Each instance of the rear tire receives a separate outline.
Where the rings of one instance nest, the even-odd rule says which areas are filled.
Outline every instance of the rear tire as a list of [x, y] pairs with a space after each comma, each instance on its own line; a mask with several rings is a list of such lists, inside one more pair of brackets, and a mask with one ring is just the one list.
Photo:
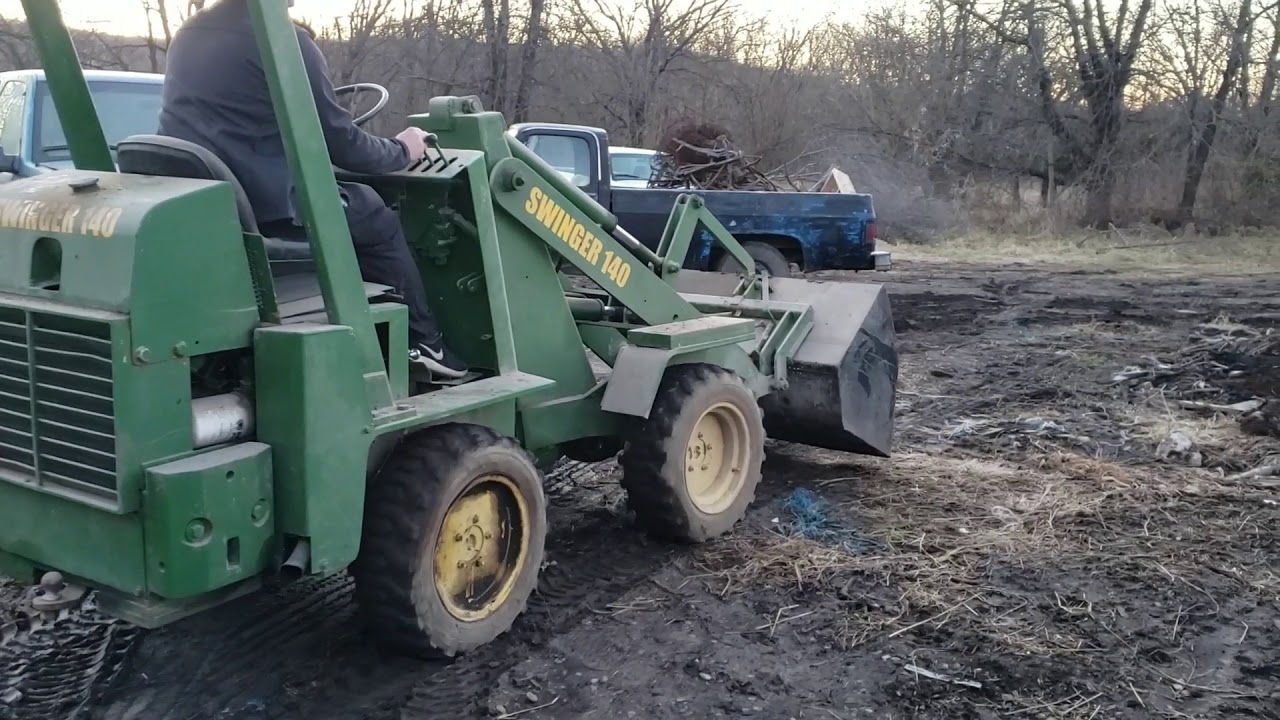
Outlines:
[[543, 556], [546, 531], [546, 508], [541, 476], [531, 455], [514, 440], [479, 425], [450, 424], [425, 429], [402, 440], [368, 490], [361, 553], [352, 569], [357, 603], [374, 638], [390, 650], [420, 656], [450, 656], [480, 647], [507, 631], [524, 608], [535, 587]]
[[739, 376], [715, 365], [698, 364], [677, 366], [667, 369], [649, 418], [631, 432], [620, 462], [623, 469], [622, 484], [639, 523], [650, 533], [659, 537], [689, 542], [702, 542], [729, 531], [746, 513], [761, 477], [764, 439], [761, 410], [753, 394]]
[[[757, 270], [764, 269], [773, 277], [791, 277], [791, 271], [790, 264], [780, 250], [773, 246], [763, 242], [755, 241], [742, 242], [743, 247], [756, 262]], [[732, 255], [725, 253], [718, 262], [716, 268], [717, 272], [732, 273], [743, 273], [742, 265]]]

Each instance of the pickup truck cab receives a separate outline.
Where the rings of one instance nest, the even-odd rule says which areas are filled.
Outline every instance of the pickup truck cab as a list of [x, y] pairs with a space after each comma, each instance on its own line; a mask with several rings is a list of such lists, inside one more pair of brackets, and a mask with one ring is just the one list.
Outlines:
[[[7, 179], [30, 176], [44, 172], [72, 167], [71, 157], [42, 70], [17, 70], [0, 73], [0, 172], [8, 175]], [[108, 142], [114, 155], [115, 146], [121, 140], [132, 135], [154, 133], [157, 128], [162, 99], [163, 75], [141, 73], [85, 70], [84, 74]]]
[[[600, 128], [550, 123], [524, 123], [511, 126], [509, 132], [579, 188], [613, 213], [630, 233], [651, 249], [656, 249], [675, 201], [682, 193], [695, 192], [704, 199], [706, 206], [728, 229], [756, 261], [757, 267], [775, 276], [790, 276], [793, 267], [805, 272], [820, 270], [886, 270], [891, 267], [890, 254], [876, 249], [875, 215], [871, 195], [859, 193], [792, 192], [660, 189], [613, 182], [612, 156], [623, 150], [610, 148], [607, 133]], [[684, 265], [691, 269], [733, 272], [738, 264], [711, 241], [709, 233], [703, 233], [691, 246]]]

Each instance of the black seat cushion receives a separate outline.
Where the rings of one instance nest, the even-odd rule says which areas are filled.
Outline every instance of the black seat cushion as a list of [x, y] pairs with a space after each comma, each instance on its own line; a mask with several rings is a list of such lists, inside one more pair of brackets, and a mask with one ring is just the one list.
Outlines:
[[[233, 188], [240, 223], [244, 232], [260, 235], [250, 202], [242, 186], [227, 165], [212, 152], [196, 144], [176, 138], [157, 135], [136, 135], [127, 138], [118, 144], [117, 159], [119, 170], [124, 173], [153, 176], [185, 178], [226, 182]], [[306, 237], [296, 238], [263, 238], [269, 261], [300, 261], [313, 259]]]

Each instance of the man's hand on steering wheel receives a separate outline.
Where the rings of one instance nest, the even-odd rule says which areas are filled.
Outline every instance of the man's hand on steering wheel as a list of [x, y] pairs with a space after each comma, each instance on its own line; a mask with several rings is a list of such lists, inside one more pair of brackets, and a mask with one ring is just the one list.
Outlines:
[[364, 91], [371, 91], [379, 94], [379, 99], [373, 108], [353, 120], [355, 125], [362, 126], [383, 110], [389, 102], [390, 93], [384, 86], [373, 83], [356, 83], [343, 86], [334, 89], [335, 95], [339, 97], [346, 94], [354, 95]]

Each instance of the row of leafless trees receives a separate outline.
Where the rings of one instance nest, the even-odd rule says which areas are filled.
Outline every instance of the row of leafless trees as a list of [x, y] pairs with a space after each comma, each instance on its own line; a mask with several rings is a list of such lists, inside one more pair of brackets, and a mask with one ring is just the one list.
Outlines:
[[[1280, 224], [1280, 126], [1272, 116], [1280, 70], [1280, 0], [927, 0], [800, 29], [746, 16], [733, 0], [355, 0], [348, 16], [318, 27], [338, 83], [362, 79], [389, 85], [396, 99], [388, 116], [421, 109], [432, 94], [477, 94], [511, 120], [563, 121], [604, 126], [618, 144], [651, 145], [677, 120], [712, 122], [730, 128], [739, 147], [765, 158], [763, 165], [803, 176], [839, 164], [860, 188], [875, 192], [880, 213], [924, 234], [996, 200], [1002, 213], [1053, 207], [1095, 227], [1156, 218], [1171, 225], [1191, 220], [1260, 225]], [[173, 31], [198, 0], [140, 0], [150, 36], [133, 40], [84, 32], [77, 42], [86, 65], [159, 71]], [[20, 22], [0, 22], [0, 63], [31, 66], [35, 59]]]

